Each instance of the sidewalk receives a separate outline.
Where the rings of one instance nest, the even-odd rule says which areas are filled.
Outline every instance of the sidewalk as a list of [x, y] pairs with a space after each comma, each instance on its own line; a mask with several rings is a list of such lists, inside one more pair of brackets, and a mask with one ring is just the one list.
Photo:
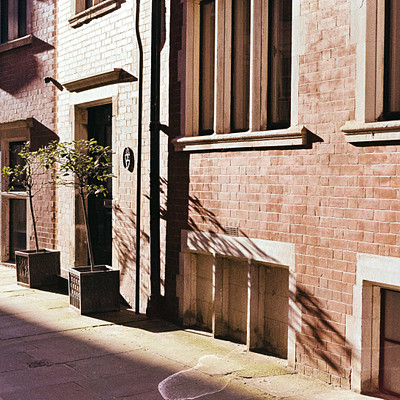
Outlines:
[[159, 320], [148, 320], [143, 316], [138, 316], [131, 310], [97, 315], [93, 317], [81, 316], [69, 308], [67, 295], [19, 287], [16, 282], [14, 269], [0, 266], [0, 400], [107, 400], [112, 399], [135, 400], [177, 400], [192, 399], [223, 400], [277, 399], [304, 400], [371, 400], [376, 399], [335, 388], [297, 374], [287, 368], [282, 360], [246, 351], [244, 346], [211, 338], [209, 334], [191, 330], [184, 330], [172, 324]]

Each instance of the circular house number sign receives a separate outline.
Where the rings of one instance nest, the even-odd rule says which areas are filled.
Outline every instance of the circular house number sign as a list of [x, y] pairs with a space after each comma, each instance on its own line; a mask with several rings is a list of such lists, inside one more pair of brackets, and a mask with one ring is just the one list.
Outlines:
[[123, 164], [124, 168], [131, 172], [133, 171], [134, 167], [134, 156], [132, 148], [126, 147], [123, 152]]

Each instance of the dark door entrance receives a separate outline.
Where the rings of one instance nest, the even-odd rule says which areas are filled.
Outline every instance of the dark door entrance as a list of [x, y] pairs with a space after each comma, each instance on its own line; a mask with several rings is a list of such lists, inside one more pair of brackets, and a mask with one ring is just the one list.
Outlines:
[[[108, 193], [105, 198], [102, 195], [98, 197], [94, 196], [90, 196], [88, 200], [88, 211], [90, 231], [92, 240], [94, 256], [94, 261], [96, 265], [111, 265], [112, 261], [112, 182], [110, 178], [107, 183], [108, 189]], [[112, 141], [112, 105], [108, 104], [101, 106], [93, 107], [88, 109], [88, 139], [94, 138], [99, 145], [111, 147]]]
[[[15, 251], [20, 250], [25, 250], [27, 247], [27, 242], [26, 238], [27, 232], [26, 209], [26, 199], [9, 199], [9, 257], [10, 261], [15, 261]], [[18, 165], [22, 166], [24, 162], [19, 153], [23, 148], [26, 142], [18, 141], [18, 142], [9, 142], [9, 165], [12, 169]], [[24, 191], [25, 189], [18, 180], [11, 180], [9, 183], [9, 188], [13, 191]]]
[[10, 208], [9, 241], [9, 257], [10, 261], [15, 261], [15, 251], [20, 250], [24, 250], [27, 248], [26, 237], [26, 199], [10, 199], [9, 204]]
[[400, 320], [398, 316], [400, 307], [400, 292], [386, 289], [381, 289], [381, 335], [380, 368], [380, 390], [400, 397]]

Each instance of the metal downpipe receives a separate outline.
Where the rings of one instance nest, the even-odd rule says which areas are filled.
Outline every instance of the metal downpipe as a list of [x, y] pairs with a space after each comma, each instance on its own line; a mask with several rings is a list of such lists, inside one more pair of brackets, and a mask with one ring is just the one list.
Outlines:
[[151, 295], [149, 303], [149, 314], [159, 314], [160, 310], [160, 216], [160, 162], [159, 158], [160, 154], [160, 85], [160, 60], [161, 38], [161, 0], [152, 0], [151, 50], [151, 91], [150, 95], [151, 99], [150, 110], [150, 253], [151, 283]]
[[140, 266], [141, 256], [141, 189], [142, 185], [141, 174], [142, 170], [141, 166], [142, 154], [142, 120], [143, 98], [143, 63], [144, 55], [142, 41], [139, 28], [140, 12], [140, 0], [136, 0], [136, 7], [135, 26], [137, 42], [139, 52], [139, 65], [138, 88], [138, 128], [137, 161], [137, 168], [136, 172], [137, 176], [136, 201], [136, 280], [135, 303], [135, 311], [138, 315], [140, 311], [140, 274], [141, 270]]

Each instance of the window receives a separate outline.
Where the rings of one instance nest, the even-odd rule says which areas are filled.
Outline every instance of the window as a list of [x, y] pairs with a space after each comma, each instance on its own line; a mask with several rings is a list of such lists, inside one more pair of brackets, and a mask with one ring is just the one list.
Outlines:
[[400, 304], [400, 292], [386, 289], [381, 289], [381, 332], [380, 355], [380, 387], [382, 392], [392, 394], [395, 396], [400, 396], [400, 369], [399, 365], [400, 355], [400, 336], [399, 325], [397, 315]]
[[214, 117], [214, 71], [215, 65], [214, 61], [215, 55], [215, 0], [203, 1], [200, 5], [200, 23], [201, 27], [200, 34], [200, 66], [199, 79], [200, 99], [199, 110], [200, 114], [199, 121], [199, 130], [200, 134], [208, 134], [213, 133]]
[[[1, 261], [15, 261], [14, 252], [18, 250], [26, 249], [27, 243], [27, 239], [29, 236], [27, 220], [27, 196], [24, 187], [16, 180], [10, 180], [3, 176], [1, 180], [0, 207], [3, 217], [1, 223], [1, 238], [0, 255]], [[26, 142], [22, 139], [27, 136], [27, 128], [21, 127], [24, 123], [19, 121], [14, 125], [18, 125], [18, 129], [6, 129], [6, 135], [15, 137], [11, 141], [7, 138], [2, 137], [2, 131], [4, 127], [0, 126], [1, 162], [1, 167], [6, 165], [12, 167], [22, 164], [23, 160], [19, 154]], [[6, 125], [13, 127], [12, 123]], [[28, 126], [29, 122], [25, 124]]]
[[341, 128], [348, 142], [354, 143], [359, 142], [376, 142], [400, 140], [400, 44], [397, 39], [400, 34], [400, 4], [395, 0], [378, 0], [373, 2], [363, 1], [360, 5], [352, 4], [352, 25], [350, 30], [351, 34], [350, 41], [356, 45], [356, 97], [355, 120], [348, 122]]
[[[206, 0], [199, 3], [199, 40], [195, 50], [199, 64], [197, 77], [199, 113], [196, 134], [226, 133], [243, 132], [250, 130], [260, 130], [286, 128], [290, 127], [291, 67], [292, 0], [264, 0], [258, 10], [251, 0], [226, 0], [222, 1]], [[260, 53], [260, 57], [251, 57], [251, 43], [253, 39], [254, 45], [254, 55]], [[268, 25], [268, 31], [256, 28], [256, 24]], [[252, 91], [251, 86], [261, 86], [261, 92], [258, 88]], [[261, 103], [266, 109], [260, 110]], [[252, 22], [252, 12], [254, 17]]]
[[400, 119], [400, 42], [398, 39], [400, 36], [400, 3], [395, 0], [386, 0], [385, 9], [385, 47], [384, 51], [385, 55], [384, 82], [384, 95], [382, 119], [389, 120]]
[[1, 38], [0, 43], [5, 43], [13, 40], [19, 38], [26, 36], [29, 32], [29, 26], [27, 4], [27, 0], [1, 0], [0, 17]]
[[15, 261], [15, 251], [22, 250], [26, 249], [27, 245], [27, 231], [26, 208], [27, 208], [25, 199], [9, 199], [9, 257], [10, 261]]
[[286, 128], [290, 126], [291, 94], [291, 55], [292, 15], [291, 2], [285, 1], [270, 1], [269, 18], [269, 25], [270, 29], [269, 44], [268, 105], [268, 126], [272, 128]]
[[[9, 253], [10, 261], [14, 261], [15, 257], [15, 251], [26, 249], [27, 242], [26, 239], [27, 230], [26, 228], [27, 224], [26, 213], [26, 199], [9, 198]], [[19, 153], [23, 148], [26, 142], [20, 141], [9, 143], [9, 166], [13, 168], [23, 163], [23, 160], [19, 154]], [[12, 188], [12, 191], [24, 191], [25, 189], [17, 179], [13, 181], [9, 182], [9, 188]]]
[[122, 1], [118, 0], [73, 0], [73, 16], [69, 19], [69, 23], [72, 28], [78, 28], [84, 24], [88, 23], [92, 20], [114, 11], [120, 8]]
[[84, 9], [87, 9], [94, 6], [94, 5], [98, 4], [103, 0], [85, 0], [84, 3]]
[[[19, 165], [24, 165], [23, 160], [19, 154], [23, 148], [25, 143], [26, 142], [10, 142], [9, 145], [9, 164], [11, 168], [13, 168]], [[25, 190], [23, 186], [20, 182], [20, 180], [15, 179], [9, 182], [9, 189], [11, 189], [14, 191], [23, 191]]]
[[[250, 148], [270, 146], [301, 145], [306, 142], [306, 128], [296, 126], [298, 120], [297, 111], [298, 97], [297, 82], [298, 68], [292, 68], [292, 60], [298, 61], [298, 53], [292, 54], [292, 24], [299, 24], [300, 6], [290, 0], [186, 0], [186, 38], [185, 43], [186, 69], [185, 87], [183, 102], [185, 109], [184, 137], [174, 140], [175, 149], [183, 151], [194, 150], [206, 150], [202, 145], [212, 141], [225, 142], [224, 146], [213, 142], [212, 149], [233, 148], [246, 147]], [[196, 141], [196, 149], [192, 146]]]

